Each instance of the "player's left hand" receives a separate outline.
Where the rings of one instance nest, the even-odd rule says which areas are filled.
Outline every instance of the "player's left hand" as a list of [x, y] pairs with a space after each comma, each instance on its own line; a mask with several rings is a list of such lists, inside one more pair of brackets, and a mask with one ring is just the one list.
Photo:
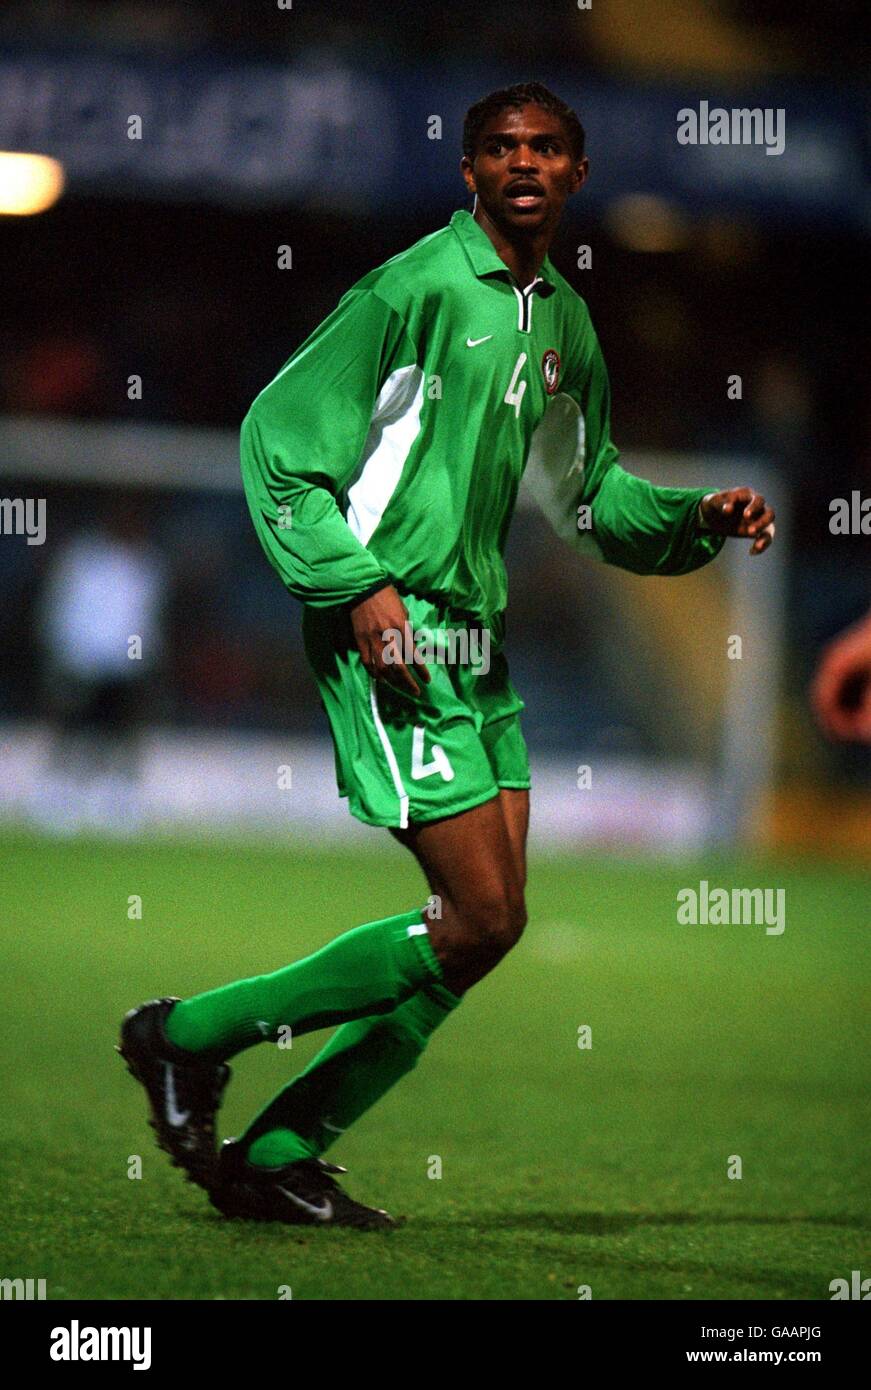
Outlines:
[[767, 505], [763, 497], [751, 488], [745, 486], [719, 492], [703, 499], [699, 506], [705, 525], [716, 533], [739, 538], [753, 538], [750, 555], [762, 554], [771, 544], [775, 536], [774, 510]]

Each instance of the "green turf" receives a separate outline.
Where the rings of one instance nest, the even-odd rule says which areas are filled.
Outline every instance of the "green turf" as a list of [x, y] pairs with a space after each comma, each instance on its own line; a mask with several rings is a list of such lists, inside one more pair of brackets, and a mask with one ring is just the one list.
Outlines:
[[[276, 968], [357, 923], [400, 911], [423, 899], [416, 867], [375, 831], [369, 855], [245, 845], [50, 843], [21, 836], [0, 841], [4, 1063], [0, 1124], [4, 1153], [2, 1277], [46, 1277], [49, 1298], [275, 1298], [283, 1285], [297, 1298], [401, 1298], [574, 1299], [581, 1284], [600, 1298], [829, 1298], [828, 1283], [856, 1268], [871, 1276], [865, 1160], [868, 1146], [867, 938], [871, 877], [837, 866], [739, 861], [633, 863], [594, 855], [532, 859], [529, 928], [521, 945], [439, 1031], [421, 1065], [331, 1152], [349, 1167], [348, 1190], [409, 1219], [390, 1235], [223, 1222], [153, 1145], [141, 1093], [112, 1049], [124, 1009], [159, 993], [188, 994], [243, 974]], [[784, 887], [787, 931], [776, 938], [757, 926], [677, 926], [674, 894], [704, 877], [720, 885]], [[222, 1118], [224, 1134], [237, 1132], [252, 1111], [317, 1049], [321, 1035], [297, 1040], [291, 1052], [264, 1046], [239, 1058]], [[127, 920], [130, 894], [142, 895], [143, 920]], [[727, 1180], [728, 1156], [741, 1155], [743, 1179]], [[578, 1026], [592, 1026], [593, 1049], [578, 1050]], [[131, 1155], [142, 1156], [142, 1180], [127, 1178]], [[441, 1158], [442, 1179], [426, 1176], [433, 1155]]]

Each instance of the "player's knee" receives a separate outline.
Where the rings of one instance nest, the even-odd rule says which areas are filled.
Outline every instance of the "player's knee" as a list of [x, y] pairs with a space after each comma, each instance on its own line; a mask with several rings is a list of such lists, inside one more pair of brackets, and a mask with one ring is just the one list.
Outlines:
[[466, 929], [466, 943], [471, 951], [495, 962], [502, 958], [518, 941], [527, 922], [527, 915], [523, 893], [506, 891], [486, 898], [479, 898], [474, 907], [463, 916]]
[[524, 897], [522, 892], [510, 900], [508, 904], [504, 921], [502, 925], [502, 941], [506, 951], [511, 949], [519, 940], [528, 922], [528, 915]]

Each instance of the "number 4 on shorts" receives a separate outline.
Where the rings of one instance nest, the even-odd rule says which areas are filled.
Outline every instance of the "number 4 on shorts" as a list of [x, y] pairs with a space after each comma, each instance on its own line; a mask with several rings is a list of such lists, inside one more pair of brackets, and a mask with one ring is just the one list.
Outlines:
[[446, 782], [453, 780], [455, 774], [450, 762], [442, 746], [434, 743], [432, 749], [432, 760], [428, 763], [424, 763], [424, 746], [425, 730], [423, 726], [415, 726], [413, 730], [411, 775], [414, 780], [419, 780], [438, 772]]

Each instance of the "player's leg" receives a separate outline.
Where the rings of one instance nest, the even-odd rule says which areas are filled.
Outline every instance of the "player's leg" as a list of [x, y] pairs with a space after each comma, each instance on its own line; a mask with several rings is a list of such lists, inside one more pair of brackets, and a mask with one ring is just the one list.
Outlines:
[[502, 787], [500, 791], [500, 798], [507, 831], [512, 850], [517, 873], [522, 887], [525, 891], [527, 879], [527, 846], [530, 812], [530, 797], [528, 789], [511, 789]]
[[415, 1065], [434, 1030], [460, 1000], [458, 995], [490, 970], [514, 943], [525, 925], [521, 860], [516, 859], [516, 846], [522, 847], [522, 804], [516, 807], [510, 834], [500, 794], [473, 808], [430, 824], [414, 825], [399, 834], [418, 859], [438, 904], [429, 919], [429, 932], [444, 982], [430, 982], [386, 1017], [369, 1018], [345, 1024], [302, 1076], [276, 1097], [240, 1140], [224, 1143], [209, 1197], [225, 1216], [292, 1221], [340, 1221], [346, 1224], [382, 1226], [393, 1222], [386, 1212], [355, 1203], [335, 1183], [320, 1156], [326, 1147]]
[[[334, 736], [341, 783], [351, 798], [351, 808], [362, 820], [394, 826], [416, 855], [431, 885], [448, 876], [442, 917], [422, 920], [419, 909], [354, 929], [305, 959], [274, 973], [236, 982], [176, 1005], [167, 1021], [168, 1038], [177, 1046], [221, 1061], [285, 1026], [299, 1033], [374, 1014], [387, 1014], [424, 985], [438, 981], [457, 995], [490, 969], [515, 940], [523, 924], [523, 887], [518, 865], [519, 841], [511, 841], [490, 751], [473, 714], [446, 667], [434, 668], [432, 683], [419, 701], [390, 688], [377, 688], [365, 670], [341, 616], [328, 614], [324, 630], [309, 628], [308, 651], [319, 677]], [[424, 601], [408, 599], [416, 623], [438, 622], [438, 611]], [[501, 744], [520, 737], [510, 716], [494, 722]]]
[[[443, 970], [427, 936], [435, 924], [416, 910], [348, 932], [316, 954], [271, 975], [239, 981], [184, 1002], [165, 1000], [132, 1012], [125, 1025], [128, 1035], [151, 1023], [150, 1037], [136, 1059], [140, 1081], [148, 1064], [151, 1080], [146, 1083], [159, 1136], [176, 1160], [191, 1171], [190, 1148], [207, 1136], [200, 1158], [205, 1165], [214, 1115], [201, 1113], [193, 1092], [215, 1093], [225, 1081], [222, 1059], [286, 1026], [296, 1033], [348, 1020], [317, 1062], [345, 1053], [349, 1044], [363, 1043], [361, 1055], [393, 1053], [394, 1069], [375, 1066], [368, 1084], [363, 1071], [350, 1088], [359, 1092], [348, 1104], [361, 1112], [416, 1060], [432, 1031], [460, 999], [442, 980]], [[455, 980], [480, 978], [512, 943], [521, 925], [516, 899], [523, 886], [510, 866], [511, 842], [501, 816], [491, 751], [478, 735], [480, 710], [473, 716], [443, 671], [438, 699], [414, 708], [379, 697], [346, 638], [328, 627], [321, 667], [315, 646], [310, 651], [328, 707], [336, 747], [340, 789], [351, 795], [353, 813], [380, 824], [412, 801], [400, 781], [404, 777], [424, 820], [446, 825], [444, 855], [469, 857], [469, 881], [482, 884], [478, 902], [466, 905], [464, 926], [456, 910], [468, 900], [448, 881], [439, 928], [446, 960], [463, 947], [475, 955], [464, 975], [454, 959]], [[267, 1165], [293, 1162], [302, 1138], [279, 1124], [270, 1106], [252, 1128], [264, 1141]], [[434, 840], [440, 836], [431, 824], [422, 828], [423, 844], [413, 846], [432, 884], [443, 882]], [[499, 743], [522, 749], [519, 731], [514, 739], [503, 703], [493, 727]], [[472, 811], [481, 833], [459, 838], [455, 824]], [[389, 1028], [368, 1038], [373, 1016], [393, 1018]], [[183, 1060], [201, 1064], [207, 1085], [199, 1088], [196, 1068], [183, 1067]], [[330, 1136], [342, 1129], [329, 1108], [326, 1113]], [[525, 752], [508, 775], [523, 778]], [[335, 1061], [325, 1075], [345, 1072], [345, 1061]], [[433, 818], [433, 807], [447, 806], [445, 818]], [[129, 1063], [131, 1050], [126, 1036], [121, 1047]], [[235, 1162], [244, 1151], [239, 1144], [231, 1156]]]
[[391, 1012], [425, 985], [440, 983], [441, 970], [428, 938], [428, 924], [420, 908], [356, 927], [302, 960], [271, 973], [237, 981], [187, 1000], [159, 999], [130, 1010], [122, 1025], [119, 1049], [131, 1072], [147, 1091], [153, 1125], [161, 1148], [195, 1181], [208, 1187], [214, 1164], [215, 1117], [230, 1073], [225, 1060], [251, 1044]]
[[457, 994], [462, 994], [491, 970], [519, 938], [526, 921], [524, 894], [524, 856], [521, 852], [520, 817], [514, 814], [510, 833], [501, 792], [491, 800], [457, 816], [395, 832], [417, 858], [433, 894], [440, 900], [441, 917], [429, 914], [429, 935], [442, 971], [443, 984]]
[[387, 1013], [429, 981], [442, 978], [428, 935], [428, 926], [420, 907], [353, 928], [304, 958], [272, 972], [236, 981], [178, 1003], [167, 1019], [167, 1035], [176, 1046], [211, 1060], [224, 1060], [260, 1041], [285, 1039], [368, 1015]]
[[[417, 1064], [433, 1033], [460, 1001], [460, 996], [445, 984], [432, 983], [387, 1015], [343, 1024], [303, 1072], [287, 1085], [254, 1120], [241, 1140], [252, 1163], [272, 1168], [301, 1158], [319, 1156]], [[463, 940], [463, 926], [455, 921], [457, 893], [453, 885], [454, 873], [442, 873], [439, 861], [443, 856], [466, 865], [464, 877], [480, 874], [481, 862], [489, 859], [500, 809], [505, 833], [495, 835], [505, 857], [495, 865], [495, 873], [519, 882], [521, 891], [525, 880], [525, 848], [528, 819], [528, 791], [505, 790], [484, 806], [438, 823], [423, 836], [415, 829], [391, 832], [417, 856], [436, 902], [429, 935], [437, 942], [437, 920], [447, 917], [452, 940]], [[468, 855], [469, 846], [477, 847], [478, 852]], [[418, 853], [421, 838], [427, 845]]]
[[[472, 674], [436, 668], [425, 698], [413, 705], [388, 690], [373, 690], [347, 638], [328, 616], [308, 615], [308, 654], [318, 677], [334, 738], [340, 791], [351, 798], [351, 808], [361, 819], [397, 811], [397, 792], [409, 792], [412, 827], [391, 826], [391, 833], [416, 854], [436, 903], [427, 916], [431, 933], [442, 932], [444, 953], [467, 936], [502, 935], [503, 947], [517, 936], [518, 899], [525, 883], [525, 846], [528, 817], [529, 764], [519, 722], [520, 700], [509, 681], [504, 657], [494, 651], [490, 678], [479, 682]], [[429, 983], [390, 1014], [343, 1024], [308, 1066], [258, 1115], [242, 1139], [253, 1162], [271, 1167], [304, 1155], [320, 1155], [417, 1062], [434, 1031], [460, 1001], [460, 978], [451, 989], [446, 981]], [[416, 629], [438, 624], [442, 616], [417, 598], [406, 598]], [[460, 895], [440, 860], [466, 866], [467, 892]], [[465, 928], [458, 918], [458, 904], [475, 897]], [[382, 766], [380, 787], [369, 770]], [[384, 759], [384, 741], [390, 743], [391, 759]], [[501, 953], [490, 951], [489, 964]], [[369, 711], [379, 715], [377, 728]]]

